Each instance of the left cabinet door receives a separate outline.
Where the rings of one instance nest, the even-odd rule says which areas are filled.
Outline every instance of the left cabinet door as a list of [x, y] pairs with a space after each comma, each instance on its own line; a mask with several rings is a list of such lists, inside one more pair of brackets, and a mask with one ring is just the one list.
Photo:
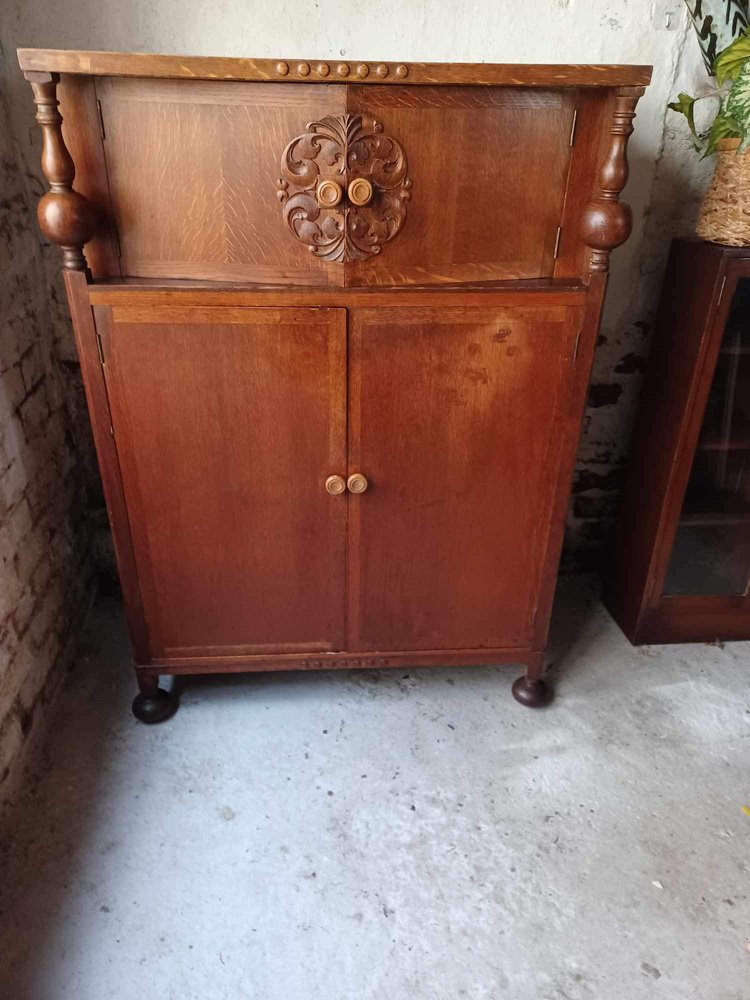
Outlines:
[[326, 493], [325, 478], [346, 470], [346, 312], [342, 309], [134, 305], [98, 307], [94, 316], [101, 341], [107, 391], [152, 659], [165, 660], [342, 649], [344, 636], [346, 496]]

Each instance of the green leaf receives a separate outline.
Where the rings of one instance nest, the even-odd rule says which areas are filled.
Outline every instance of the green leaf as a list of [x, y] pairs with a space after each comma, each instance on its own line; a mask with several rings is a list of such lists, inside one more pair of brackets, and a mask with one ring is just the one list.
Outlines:
[[700, 141], [695, 127], [694, 112], [694, 107], [697, 99], [692, 97], [685, 93], [679, 93], [677, 102], [668, 103], [668, 107], [675, 112], [683, 114], [686, 118], [695, 144], [697, 145]]
[[745, 61], [750, 59], [750, 29], [738, 38], [718, 55], [713, 65], [713, 72], [720, 87], [728, 79], [734, 80], [739, 74]]
[[750, 62], [746, 62], [742, 67], [738, 76], [734, 81], [728, 94], [724, 101], [724, 110], [737, 124], [743, 137], [750, 134]]
[[708, 156], [716, 152], [717, 147], [720, 140], [730, 138], [742, 138], [742, 133], [738, 124], [725, 111], [723, 103], [722, 107], [716, 117], [709, 131], [707, 136], [705, 149], [703, 155]]

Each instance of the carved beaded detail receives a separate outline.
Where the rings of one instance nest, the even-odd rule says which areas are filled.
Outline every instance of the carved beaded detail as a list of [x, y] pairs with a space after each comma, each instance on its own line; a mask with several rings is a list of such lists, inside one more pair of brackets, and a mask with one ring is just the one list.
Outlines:
[[36, 119], [42, 129], [43, 139], [41, 162], [43, 174], [51, 189], [42, 196], [38, 205], [37, 214], [40, 229], [47, 238], [61, 247], [65, 270], [88, 270], [82, 247], [94, 235], [97, 219], [95, 207], [82, 195], [73, 189], [75, 166], [62, 136], [62, 117], [59, 112], [56, 91], [59, 76], [55, 74], [28, 74], [37, 108]]
[[387, 667], [390, 663], [390, 659], [383, 657], [350, 657], [343, 659], [329, 660], [323, 659], [308, 659], [296, 661], [296, 668], [303, 669], [329, 669], [332, 665], [338, 668], [359, 669], [377, 667]]
[[[335, 73], [342, 78], [347, 78], [353, 72], [359, 79], [366, 79], [372, 71], [379, 79], [386, 79], [391, 74], [391, 67], [385, 63], [380, 63], [372, 67], [368, 63], [362, 62], [353, 67], [349, 63], [341, 62], [335, 65]], [[312, 70], [310, 63], [301, 60], [295, 67], [296, 75], [306, 77], [310, 75]], [[314, 67], [315, 74], [323, 78], [328, 77], [331, 72], [331, 66], [325, 62], [319, 62]], [[284, 77], [290, 74], [290, 66], [286, 61], [281, 61], [276, 64], [275, 68], [277, 75]], [[404, 64], [398, 64], [393, 71], [399, 79], [405, 79], [409, 73], [409, 67]]]
[[[368, 115], [343, 114], [308, 123], [306, 132], [294, 138], [286, 147], [281, 158], [281, 175], [277, 182], [277, 196], [283, 207], [283, 216], [291, 232], [315, 255], [326, 261], [346, 261], [363, 260], [380, 253], [382, 246], [399, 232], [406, 218], [406, 204], [410, 197], [411, 182], [407, 176], [407, 161], [403, 148], [396, 140], [384, 134], [382, 125]], [[325, 182], [332, 180], [350, 193], [338, 204], [329, 208], [322, 205], [316, 193]], [[357, 182], [369, 189], [367, 198], [353, 200], [351, 193]]]

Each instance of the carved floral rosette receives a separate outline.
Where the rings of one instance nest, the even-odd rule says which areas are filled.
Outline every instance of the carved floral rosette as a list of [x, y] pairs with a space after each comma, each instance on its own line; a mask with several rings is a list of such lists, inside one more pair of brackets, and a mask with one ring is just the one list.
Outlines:
[[[407, 177], [407, 160], [403, 149], [397, 141], [383, 133], [383, 126], [370, 116], [346, 113], [307, 123], [307, 132], [292, 139], [281, 156], [281, 176], [277, 183], [277, 195], [283, 207], [283, 217], [292, 233], [317, 256], [325, 260], [346, 262], [366, 259], [375, 254], [400, 231], [406, 217], [406, 203], [410, 196], [411, 181]], [[331, 178], [340, 185], [344, 197], [335, 207], [321, 207], [315, 194], [319, 183]], [[359, 176], [369, 180], [374, 191], [367, 205], [354, 206], [346, 195], [348, 184]]]

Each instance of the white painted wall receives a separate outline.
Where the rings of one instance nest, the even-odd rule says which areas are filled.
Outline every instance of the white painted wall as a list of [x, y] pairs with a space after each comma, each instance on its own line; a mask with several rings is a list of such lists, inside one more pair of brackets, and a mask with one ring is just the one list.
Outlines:
[[[6, 0], [0, 11], [0, 38], [10, 64], [16, 46], [122, 49], [187, 54], [387, 60], [529, 62], [630, 62], [654, 64], [654, 81], [640, 104], [631, 151], [632, 174], [625, 197], [634, 208], [635, 228], [629, 244], [614, 255], [610, 295], [602, 329], [604, 341], [597, 358], [594, 382], [621, 386], [618, 400], [589, 410], [577, 473], [575, 515], [571, 520], [571, 539], [580, 551], [597, 544], [617, 498], [618, 478], [640, 383], [640, 374], [614, 371], [625, 355], [646, 353], [649, 324], [671, 235], [691, 231], [709, 165], [696, 163], [678, 119], [666, 110], [666, 101], [678, 91], [705, 83], [705, 76], [682, 0], [490, 0], [304, 0], [262, 0], [244, 3], [232, 0], [69, 0], [53, 4], [48, 0]], [[7, 82], [15, 127], [31, 169], [36, 170], [36, 135], [28, 86], [16, 73]]]

